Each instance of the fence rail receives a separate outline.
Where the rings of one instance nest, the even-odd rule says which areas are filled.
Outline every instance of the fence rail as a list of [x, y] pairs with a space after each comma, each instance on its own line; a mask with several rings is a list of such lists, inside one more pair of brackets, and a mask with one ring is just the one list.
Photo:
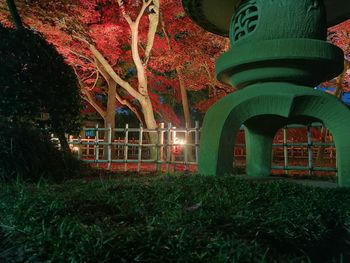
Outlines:
[[[98, 126], [91, 128], [84, 128], [83, 133], [90, 135], [85, 138], [80, 137], [76, 138], [70, 137], [69, 142], [73, 151], [77, 154], [79, 158], [88, 163], [93, 163], [97, 166], [105, 165], [106, 169], [111, 169], [113, 165], [122, 165], [122, 169], [126, 171], [133, 167], [136, 171], [141, 171], [144, 165], [153, 165], [152, 170], [170, 172], [168, 171], [177, 169], [186, 170], [196, 170], [198, 159], [200, 132], [199, 124], [197, 121], [194, 128], [180, 128], [174, 127], [169, 123], [166, 127], [162, 122], [157, 129], [134, 128], [127, 125], [123, 128], [102, 128]], [[316, 171], [336, 172], [335, 161], [335, 149], [334, 142], [330, 139], [326, 141], [315, 140], [312, 135], [312, 129], [317, 129], [322, 132], [323, 127], [319, 122], [308, 126], [296, 125], [289, 125], [284, 127], [275, 138], [273, 145], [274, 162], [272, 166], [272, 170], [283, 170], [286, 174], [290, 171], [306, 171], [310, 174]], [[237, 143], [233, 152], [235, 166], [244, 166], [245, 164], [245, 144], [243, 139], [243, 143]], [[297, 130], [302, 128], [306, 129], [306, 136], [305, 141], [292, 141], [292, 137], [288, 134], [290, 130]], [[315, 155], [321, 150], [325, 151], [330, 155], [325, 158], [331, 163], [327, 166], [321, 165], [317, 165]], [[150, 138], [151, 134], [156, 134], [156, 142], [151, 142]], [[295, 165], [302, 160], [307, 162], [305, 165]], [[243, 125], [240, 132], [244, 133]], [[242, 161], [240, 165], [238, 160]]]

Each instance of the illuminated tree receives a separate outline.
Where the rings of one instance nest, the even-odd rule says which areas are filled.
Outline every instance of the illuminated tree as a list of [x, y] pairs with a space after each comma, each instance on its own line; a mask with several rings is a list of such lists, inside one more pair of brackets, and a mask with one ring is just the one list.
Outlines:
[[338, 97], [340, 97], [342, 92], [350, 91], [350, 71], [349, 73], [350, 65], [350, 19], [340, 24], [329, 29], [329, 41], [343, 49], [345, 55], [344, 60], [344, 72], [337, 78], [333, 80], [334, 86], [336, 87], [335, 94]]
[[[181, 103], [181, 95], [178, 75], [173, 73], [181, 70], [186, 88], [192, 91], [208, 89], [208, 76], [203, 64], [212, 72], [215, 58], [219, 55], [222, 44], [226, 41], [203, 31], [191, 23], [185, 15], [180, 2], [172, 1], [163, 1], [161, 11], [157, 1], [126, 1], [122, 2], [83, 0], [68, 4], [64, 1], [54, 1], [44, 0], [27, 2], [19, 0], [20, 11], [25, 23], [43, 33], [48, 40], [56, 45], [57, 49], [62, 53], [70, 64], [74, 66], [82, 84], [82, 92], [86, 100], [93, 105], [104, 119], [108, 113], [113, 116], [113, 103], [109, 103], [110, 99], [102, 103], [96, 97], [101, 94], [111, 99], [109, 88], [115, 81], [117, 103], [127, 107], [139, 118], [140, 122], [147, 126], [146, 118], [153, 128], [155, 123], [153, 119], [161, 121], [172, 122], [176, 125], [180, 123], [179, 115], [167, 101], [166, 97], [172, 97], [176, 104]], [[0, 18], [3, 23], [7, 23], [6, 10], [0, 13]], [[207, 44], [213, 42], [217, 47], [215, 53], [211, 53], [211, 49]], [[210, 91], [210, 101], [215, 102], [215, 92]], [[209, 82], [216, 83], [214, 86], [222, 87], [217, 83], [212, 81], [216, 79], [212, 75]], [[201, 69], [199, 74], [194, 70], [197, 66]], [[199, 42], [200, 48], [192, 44]], [[202, 65], [196, 65], [200, 59]], [[207, 53], [200, 53], [207, 48]], [[110, 120], [105, 123], [113, 124]]]

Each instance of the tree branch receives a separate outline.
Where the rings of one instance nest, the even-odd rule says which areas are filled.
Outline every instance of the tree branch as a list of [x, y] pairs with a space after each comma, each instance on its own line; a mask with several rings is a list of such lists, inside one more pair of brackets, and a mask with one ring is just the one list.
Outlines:
[[140, 95], [144, 96], [148, 96], [147, 82], [147, 78], [145, 73], [145, 69], [140, 56], [138, 48], [139, 36], [139, 24], [142, 17], [147, 7], [151, 4], [153, 0], [142, 0], [142, 6], [135, 21], [132, 21], [130, 17], [126, 12], [123, 0], [117, 0], [118, 4], [121, 9], [122, 14], [128, 23], [130, 27], [131, 31], [131, 46], [132, 56], [134, 63], [136, 67], [139, 85], [138, 86], [138, 90]]
[[91, 88], [89, 88], [90, 91], [94, 89], [96, 87], [99, 77], [99, 72], [97, 69], [96, 73], [96, 77], [93, 85]]
[[143, 0], [143, 3], [140, 11], [134, 23], [137, 24], [139, 24], [140, 20], [141, 20], [142, 16], [144, 13], [146, 9], [152, 2], [152, 0], [148, 0], [148, 1]]
[[90, 62], [90, 63], [94, 63], [94, 61], [90, 58], [89, 57], [82, 54], [74, 51], [70, 49], [68, 49], [68, 51], [78, 57], [83, 58]]
[[147, 43], [146, 47], [144, 60], [143, 65], [146, 66], [150, 57], [151, 52], [152, 48], [153, 48], [155, 35], [158, 27], [159, 21], [159, 0], [153, 0], [153, 4], [149, 8], [149, 16], [148, 14], [149, 20], [149, 28], [147, 38]]
[[138, 48], [139, 36], [139, 26], [140, 20], [145, 10], [152, 0], [147, 1], [143, 0], [143, 4], [141, 9], [136, 20], [135, 21], [131, 26], [130, 24], [131, 34], [131, 46], [132, 56], [134, 63], [136, 67], [139, 85], [138, 86], [138, 90], [142, 96], [148, 96], [148, 87], [147, 79], [144, 66], [141, 59]]
[[143, 115], [140, 109], [139, 109], [129, 101], [125, 99], [122, 98], [118, 92], [116, 94], [116, 98], [120, 104], [127, 106], [136, 116], [139, 121], [144, 125], [145, 125], [145, 121], [143, 117]]
[[88, 102], [100, 115], [103, 119], [104, 119], [106, 115], [106, 111], [104, 111], [100, 105], [98, 105], [89, 91], [89, 90], [86, 89], [84, 84], [80, 77], [79, 77], [75, 68], [73, 68], [78, 80], [79, 85], [81, 89], [82, 94], [85, 96], [81, 97]]
[[95, 59], [95, 64], [97, 68], [98, 72], [102, 73], [101, 74], [108, 84], [111, 84], [109, 83], [111, 78], [109, 74], [108, 73], [97, 59], [95, 56], [94, 61]]
[[101, 106], [97, 104], [90, 92], [85, 88], [83, 88], [81, 89], [83, 96], [84, 94], [83, 99], [85, 100], [98, 112], [103, 119], [106, 117], [106, 111], [103, 110]]
[[76, 35], [72, 35], [72, 38], [74, 38], [89, 45], [90, 45], [90, 42], [84, 38]]
[[162, 30], [164, 34], [167, 41], [168, 49], [169, 50], [171, 50], [171, 43], [169, 35], [167, 30], [165, 24], [162, 13], [160, 13], [160, 17], [159, 18]]
[[108, 62], [103, 56], [96, 48], [95, 46], [90, 44], [89, 47], [90, 50], [94, 56], [101, 65], [112, 79], [120, 86], [124, 89], [132, 96], [138, 100], [141, 101], [144, 99], [142, 95], [138, 92], [127, 82], [120, 78], [120, 76], [116, 73]]
[[130, 26], [134, 23], [131, 18], [126, 12], [125, 7], [123, 1], [124, 0], [117, 0], [117, 2], [121, 10], [121, 12], [124, 18]]

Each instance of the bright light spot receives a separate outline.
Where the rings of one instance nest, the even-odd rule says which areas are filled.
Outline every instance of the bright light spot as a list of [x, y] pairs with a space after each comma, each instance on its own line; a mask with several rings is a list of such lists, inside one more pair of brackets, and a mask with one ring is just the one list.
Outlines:
[[185, 145], [186, 141], [185, 143], [185, 140], [177, 138], [178, 137], [175, 137], [174, 142], [174, 144], [183, 145]]
[[79, 151], [79, 147], [76, 146], [72, 148], [73, 153], [74, 152], [78, 152]]

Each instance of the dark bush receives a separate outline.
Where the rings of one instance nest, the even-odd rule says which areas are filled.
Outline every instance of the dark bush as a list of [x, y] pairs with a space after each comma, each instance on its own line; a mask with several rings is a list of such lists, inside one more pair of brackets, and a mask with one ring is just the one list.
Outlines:
[[63, 56], [37, 32], [28, 29], [18, 30], [6, 28], [0, 24], [0, 98], [0, 117], [13, 122], [37, 122], [42, 113], [46, 113], [47, 119], [45, 122], [46, 127], [56, 134], [61, 138], [64, 138], [64, 133], [71, 133], [79, 131], [80, 127], [80, 111], [82, 107], [80, 93], [77, 80], [74, 71], [64, 60]]
[[[0, 127], [0, 179], [7, 180], [18, 178], [22, 178], [26, 180], [35, 181], [42, 177], [58, 180], [78, 173], [81, 164], [71, 156], [67, 142], [65, 138], [65, 133], [76, 133], [80, 128], [80, 119], [81, 99], [76, 77], [73, 70], [64, 60], [63, 56], [58, 53], [54, 46], [50, 44], [37, 32], [27, 29], [16, 30], [3, 27], [0, 23]], [[48, 134], [53, 133], [59, 137], [64, 151], [59, 151], [51, 144]]]
[[50, 142], [48, 134], [41, 130], [32, 126], [23, 124], [12, 125], [4, 122], [0, 124], [0, 180], [5, 181], [20, 179], [35, 182], [42, 178], [58, 181], [70, 177], [79, 175], [82, 168], [81, 162], [76, 159], [68, 152], [60, 151]]

